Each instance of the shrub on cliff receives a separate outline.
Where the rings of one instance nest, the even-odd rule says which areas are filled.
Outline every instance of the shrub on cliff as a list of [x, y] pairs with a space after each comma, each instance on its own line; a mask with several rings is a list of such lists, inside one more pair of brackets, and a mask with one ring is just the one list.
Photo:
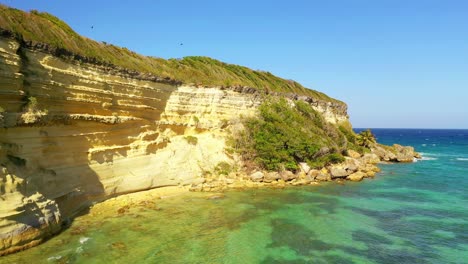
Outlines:
[[255, 118], [249, 118], [244, 121], [246, 129], [244, 133], [238, 138], [237, 143], [238, 148], [246, 160], [253, 160], [259, 165], [268, 170], [278, 170], [282, 169], [297, 170], [299, 162], [308, 162], [313, 168], [322, 167], [326, 164], [340, 162], [343, 158], [339, 151], [347, 141], [336, 127], [324, 121], [321, 115], [314, 110], [310, 105], [302, 101], [298, 101], [294, 104], [284, 99], [265, 101], [259, 108], [260, 115]]
[[356, 138], [356, 142], [357, 144], [366, 148], [370, 148], [372, 145], [376, 143], [376, 141], [375, 137], [372, 133], [370, 129], [366, 129], [368, 130], [362, 131], [358, 134]]

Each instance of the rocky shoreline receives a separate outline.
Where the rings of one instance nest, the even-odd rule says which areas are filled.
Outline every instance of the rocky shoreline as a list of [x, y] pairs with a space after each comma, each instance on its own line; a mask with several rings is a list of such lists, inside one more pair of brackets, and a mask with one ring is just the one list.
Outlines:
[[344, 162], [327, 166], [320, 169], [311, 169], [307, 163], [299, 163], [300, 170], [296, 172], [285, 170], [280, 172], [257, 169], [250, 172], [245, 171], [231, 172], [227, 174], [213, 175], [208, 175], [195, 181], [188, 190], [198, 192], [221, 192], [230, 189], [240, 189], [262, 187], [266, 187], [283, 188], [289, 185], [295, 186], [308, 185], [318, 185], [322, 182], [334, 181], [338, 183], [342, 183], [348, 181], [358, 182], [366, 178], [373, 178], [380, 169], [376, 164], [383, 163], [409, 163], [421, 158], [420, 154], [414, 151], [414, 148], [410, 146], [403, 146], [396, 144], [390, 147], [384, 145], [376, 144], [370, 148], [370, 153], [361, 154], [352, 150], [347, 150]]

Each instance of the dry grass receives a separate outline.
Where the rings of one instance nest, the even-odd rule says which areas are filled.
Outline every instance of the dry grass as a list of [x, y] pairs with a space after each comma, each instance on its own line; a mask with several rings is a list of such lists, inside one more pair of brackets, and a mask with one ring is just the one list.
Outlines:
[[26, 12], [5, 6], [0, 4], [0, 28], [12, 32], [16, 39], [38, 43], [45, 43], [57, 48], [63, 49], [89, 58], [94, 58], [100, 62], [113, 65], [140, 72], [153, 74], [160, 77], [180, 81], [184, 83], [192, 83], [200, 85], [221, 86], [229, 87], [236, 86], [246, 86], [273, 92], [294, 93], [328, 101], [339, 102], [322, 93], [305, 88], [297, 82], [280, 78], [268, 72], [252, 70], [246, 67], [225, 63], [206, 57], [186, 57], [182, 59], [171, 59], [167, 60], [159, 58], [143, 56], [131, 51], [126, 48], [95, 41], [79, 35], [65, 23], [51, 14], [36, 11]]

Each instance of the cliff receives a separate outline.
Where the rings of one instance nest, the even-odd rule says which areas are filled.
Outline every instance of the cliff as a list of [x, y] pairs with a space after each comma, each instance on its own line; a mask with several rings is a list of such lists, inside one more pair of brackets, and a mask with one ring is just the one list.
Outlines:
[[[182, 60], [165, 60], [145, 57], [114, 46], [95, 42], [78, 35], [56, 18], [44, 13], [26, 13], [0, 6], [0, 111], [0, 255], [11, 253], [37, 244], [62, 229], [81, 210], [96, 202], [121, 194], [165, 186], [192, 186], [192, 190], [216, 190], [215, 183], [232, 184], [246, 179], [256, 183], [272, 184], [303, 179], [304, 175], [291, 176], [292, 172], [278, 173], [267, 179], [264, 172], [257, 171], [255, 177], [240, 173], [246, 167], [245, 160], [231, 147], [234, 134], [244, 131], [244, 118], [257, 117], [260, 105], [272, 98], [287, 98], [292, 105], [300, 101], [312, 107], [343, 141], [342, 147], [346, 147], [346, 138], [336, 129], [340, 126], [350, 128], [345, 104], [316, 91], [309, 90], [294, 82], [281, 79], [268, 73], [255, 71], [239, 66], [226, 64], [206, 58], [193, 57]], [[347, 177], [358, 169], [349, 169], [353, 162], [347, 161], [339, 168], [348, 172], [344, 174], [330, 167], [322, 170], [301, 169], [310, 181]], [[363, 155], [361, 164], [370, 176], [376, 167], [368, 167], [366, 159], [377, 157]], [[392, 156], [385, 148], [379, 147], [382, 159], [395, 160], [398, 153]]]
[[[0, 165], [0, 196], [2, 200], [0, 215], [0, 252], [4, 254], [37, 244], [45, 237], [56, 232], [77, 212], [91, 203], [114, 195], [165, 186], [188, 185], [200, 179], [205, 171], [213, 171], [217, 165], [223, 162], [233, 165], [239, 163], [238, 156], [226, 151], [229, 129], [238, 125], [240, 116], [254, 115], [257, 107], [261, 104], [264, 93], [247, 87], [197, 87], [162, 81], [145, 79], [110, 71], [105, 66], [63, 59], [46, 52], [30, 48], [11, 38], [0, 38], [0, 104], [2, 111], [0, 118]], [[310, 97], [303, 96], [299, 98], [309, 102], [331, 122], [335, 123], [348, 120], [346, 113], [342, 106], [334, 108], [332, 102], [320, 101]]]

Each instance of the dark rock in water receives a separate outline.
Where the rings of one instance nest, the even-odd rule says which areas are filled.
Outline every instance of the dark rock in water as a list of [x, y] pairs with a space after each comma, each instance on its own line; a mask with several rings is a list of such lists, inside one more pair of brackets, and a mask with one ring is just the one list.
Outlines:
[[340, 185], [345, 185], [345, 181], [341, 179], [337, 179], [339, 180], [336, 180], [336, 183]]
[[223, 194], [215, 194], [210, 196], [206, 199], [210, 200], [214, 200], [221, 199], [225, 198], [225, 195]]

